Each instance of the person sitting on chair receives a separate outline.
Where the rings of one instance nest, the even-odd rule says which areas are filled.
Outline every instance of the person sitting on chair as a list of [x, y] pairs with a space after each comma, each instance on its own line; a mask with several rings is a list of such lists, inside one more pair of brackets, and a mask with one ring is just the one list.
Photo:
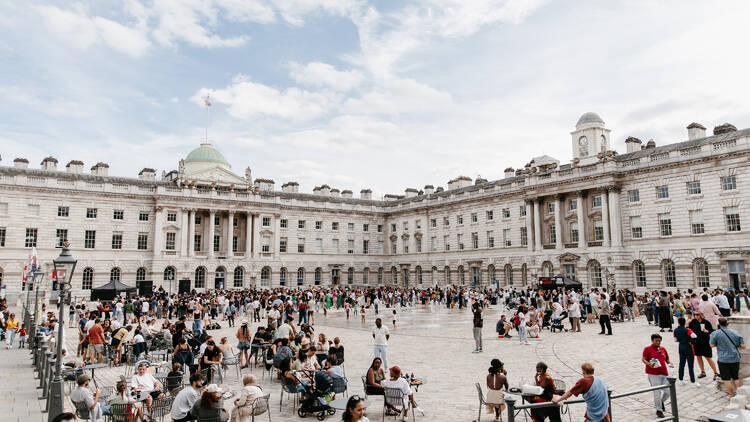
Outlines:
[[234, 401], [235, 407], [232, 411], [231, 420], [234, 422], [250, 422], [252, 418], [253, 414], [259, 414], [266, 410], [264, 406], [266, 403], [262, 402], [260, 407], [254, 409], [253, 407], [255, 400], [263, 396], [263, 392], [254, 375], [250, 374], [243, 377], [243, 387]]
[[384, 395], [384, 390], [382, 382], [385, 378], [384, 371], [382, 367], [382, 361], [378, 356], [372, 360], [371, 366], [368, 369], [366, 377], [366, 393], [369, 395]]
[[73, 403], [83, 403], [89, 410], [89, 415], [91, 422], [95, 422], [103, 416], [103, 411], [99, 402], [98, 402], [100, 391], [97, 387], [95, 394], [88, 388], [90, 379], [86, 374], [78, 376], [77, 381], [78, 387], [71, 393], [70, 398]]
[[401, 378], [401, 369], [397, 366], [392, 366], [390, 369], [390, 379], [382, 382], [384, 388], [391, 388], [401, 390], [403, 397], [403, 415], [405, 419], [408, 415], [408, 404], [411, 403], [412, 408], [420, 412], [424, 417], [424, 412], [417, 404], [414, 399], [413, 393], [408, 380]]
[[[136, 420], [145, 421], [142, 411], [142, 404], [139, 402], [135, 402], [135, 400], [127, 394], [127, 385], [126, 381], [122, 380], [117, 382], [115, 392], [111, 396], [107, 398], [107, 404], [110, 405], [128, 404], [132, 405], [131, 413], [136, 416]], [[124, 420], [131, 420], [127, 416]]]
[[133, 390], [142, 393], [147, 393], [146, 402], [147, 407], [150, 413], [152, 404], [154, 399], [160, 399], [164, 397], [161, 383], [155, 379], [153, 375], [147, 372], [147, 363], [140, 363], [137, 368], [138, 373], [132, 377], [131, 386]]

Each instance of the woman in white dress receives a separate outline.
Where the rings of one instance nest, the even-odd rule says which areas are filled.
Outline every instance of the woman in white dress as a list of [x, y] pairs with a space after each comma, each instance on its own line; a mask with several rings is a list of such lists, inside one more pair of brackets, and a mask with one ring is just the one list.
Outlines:
[[488, 370], [488, 374], [486, 378], [486, 384], [488, 389], [486, 397], [487, 413], [491, 414], [495, 413], [495, 421], [500, 420], [500, 416], [505, 409], [504, 393], [503, 389], [508, 390], [507, 372], [503, 367], [503, 363], [498, 359], [492, 359], [491, 366]]

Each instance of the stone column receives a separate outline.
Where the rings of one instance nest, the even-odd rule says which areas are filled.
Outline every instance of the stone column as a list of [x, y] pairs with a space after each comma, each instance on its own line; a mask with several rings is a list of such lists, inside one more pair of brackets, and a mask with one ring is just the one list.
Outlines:
[[[272, 241], [273, 254], [274, 258], [279, 258], [280, 230], [280, 214], [274, 214], [272, 222], [274, 230]], [[287, 274], [287, 279], [289, 278], [289, 274]], [[287, 249], [289, 246], [287, 244]]]
[[601, 204], [601, 209], [603, 232], [603, 247], [610, 247], [609, 222], [609, 211], [607, 191], [605, 187], [601, 196], [602, 197]]
[[245, 256], [244, 254], [245, 259], [249, 259], [251, 257], [252, 245], [252, 214], [248, 212], [246, 215], [245, 251]]
[[186, 257], [188, 253], [189, 235], [189, 227], [188, 209], [183, 208], [181, 216], [181, 223], [180, 232], [181, 236], [180, 249], [180, 257]]
[[528, 251], [534, 251], [533, 232], [532, 220], [533, 206], [533, 201], [529, 200], [525, 200], [526, 213], [525, 217], [527, 240], [527, 245]]
[[578, 235], [578, 247], [582, 248], [586, 247], [586, 225], [584, 209], [585, 203], [584, 204], [585, 195], [584, 191], [577, 191], [577, 213]]
[[610, 223], [612, 246], [615, 247], [622, 247], [622, 224], [620, 216], [619, 196], [620, 188], [617, 186], [613, 186], [608, 189]]
[[256, 260], [260, 256], [262, 244], [260, 237], [260, 214], [253, 214], [253, 221], [252, 225], [253, 229], [253, 256]]
[[195, 224], [196, 210], [193, 209], [189, 210], [189, 214], [188, 221], [189, 219], [188, 242], [188, 257], [194, 257], [195, 253], [195, 249], [194, 245], [196, 232], [195, 231]]
[[209, 232], [207, 241], [208, 247], [208, 258], [214, 258], [215, 255], [214, 250], [214, 246], [215, 226], [214, 222], [216, 214], [216, 210], [209, 210], [209, 219], [208, 230]]
[[226, 243], [227, 247], [227, 259], [233, 258], [233, 247], [234, 225], [234, 211], [228, 211], [227, 228], [228, 226]]
[[534, 201], [534, 236], [534, 243], [536, 251], [542, 251], [541, 234], [541, 222], [540, 216], [541, 198], [535, 198]]
[[563, 232], [561, 224], [561, 205], [562, 203], [560, 195], [555, 195], [554, 199], [555, 209], [554, 217], [555, 225], [555, 240], [556, 238], [555, 247], [557, 249], [563, 249]]
[[153, 248], [153, 258], [157, 259], [161, 257], [161, 252], [164, 246], [163, 243], [163, 207], [157, 206], [155, 209], [155, 216]]

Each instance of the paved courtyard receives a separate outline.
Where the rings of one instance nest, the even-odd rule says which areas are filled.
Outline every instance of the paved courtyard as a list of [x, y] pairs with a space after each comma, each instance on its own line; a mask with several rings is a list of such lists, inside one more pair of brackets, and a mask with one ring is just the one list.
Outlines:
[[[588, 361], [594, 364], [597, 373], [615, 393], [630, 391], [648, 386], [640, 359], [642, 348], [649, 343], [650, 334], [656, 330], [646, 324], [645, 317], [634, 323], [614, 323], [614, 336], [598, 336], [599, 325], [584, 324], [582, 333], [543, 333], [540, 340], [532, 339], [529, 346], [520, 345], [517, 339], [497, 339], [494, 333], [494, 324], [501, 311], [494, 307], [485, 314], [484, 353], [471, 354], [474, 345], [471, 330], [471, 314], [466, 310], [447, 310], [442, 308], [435, 312], [420, 308], [400, 311], [397, 328], [392, 330], [388, 353], [389, 365], [398, 365], [405, 371], [428, 380], [415, 396], [418, 403], [426, 412], [426, 416], [416, 418], [427, 421], [472, 421], [477, 418], [478, 402], [474, 383], [483, 381], [491, 358], [499, 358], [504, 362], [512, 385], [530, 382], [533, 377], [535, 364], [539, 361], [547, 362], [553, 377], [565, 380], [569, 387], [578, 379], [580, 363]], [[325, 319], [321, 313], [316, 316], [316, 333], [324, 332], [330, 339], [341, 336], [346, 352], [346, 372], [350, 382], [350, 394], [362, 394], [360, 376], [364, 374], [373, 356], [370, 331], [374, 318], [371, 312], [364, 327], [358, 315], [347, 321], [342, 311], [332, 311]], [[729, 398], [712, 384], [698, 388], [688, 385], [678, 385], [678, 400], [681, 420], [699, 420], [724, 408]], [[652, 395], [646, 394], [617, 400], [612, 408], [615, 421], [643, 421], [653, 419]], [[261, 383], [264, 390], [271, 393], [272, 421], [300, 421], [286, 397], [279, 412], [280, 385], [265, 378]], [[98, 384], [111, 386], [124, 372], [125, 367], [97, 370]], [[372, 398], [368, 414], [372, 420], [381, 418], [382, 398]], [[676, 344], [671, 341], [671, 333], [664, 333], [665, 344], [674, 362], [678, 360]], [[30, 404], [16, 401], [5, 406], [27, 416]], [[229, 336], [235, 345], [234, 329], [224, 328], [210, 332], [214, 337]], [[583, 405], [570, 406], [572, 421], [582, 421]], [[0, 368], [7, 374], [9, 362], [18, 362], [19, 351], [0, 351], [13, 354], [14, 360], [0, 362]], [[74, 350], [77, 337], [71, 329], [66, 336], [67, 350]], [[11, 381], [25, 382], [31, 372], [29, 368], [28, 374], [10, 373]], [[230, 372], [225, 385], [231, 389], [239, 386], [235, 374]], [[328, 420], [341, 420], [336, 415]], [[253, 372], [260, 377], [260, 368]], [[482, 419], [491, 419], [483, 412]]]

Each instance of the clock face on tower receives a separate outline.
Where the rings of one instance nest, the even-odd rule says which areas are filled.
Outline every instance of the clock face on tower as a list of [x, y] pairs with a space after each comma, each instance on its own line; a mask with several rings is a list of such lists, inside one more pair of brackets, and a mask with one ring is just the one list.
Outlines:
[[579, 138], [579, 144], [580, 146], [584, 146], [588, 145], [588, 140], [585, 136], [581, 136], [583, 137]]

